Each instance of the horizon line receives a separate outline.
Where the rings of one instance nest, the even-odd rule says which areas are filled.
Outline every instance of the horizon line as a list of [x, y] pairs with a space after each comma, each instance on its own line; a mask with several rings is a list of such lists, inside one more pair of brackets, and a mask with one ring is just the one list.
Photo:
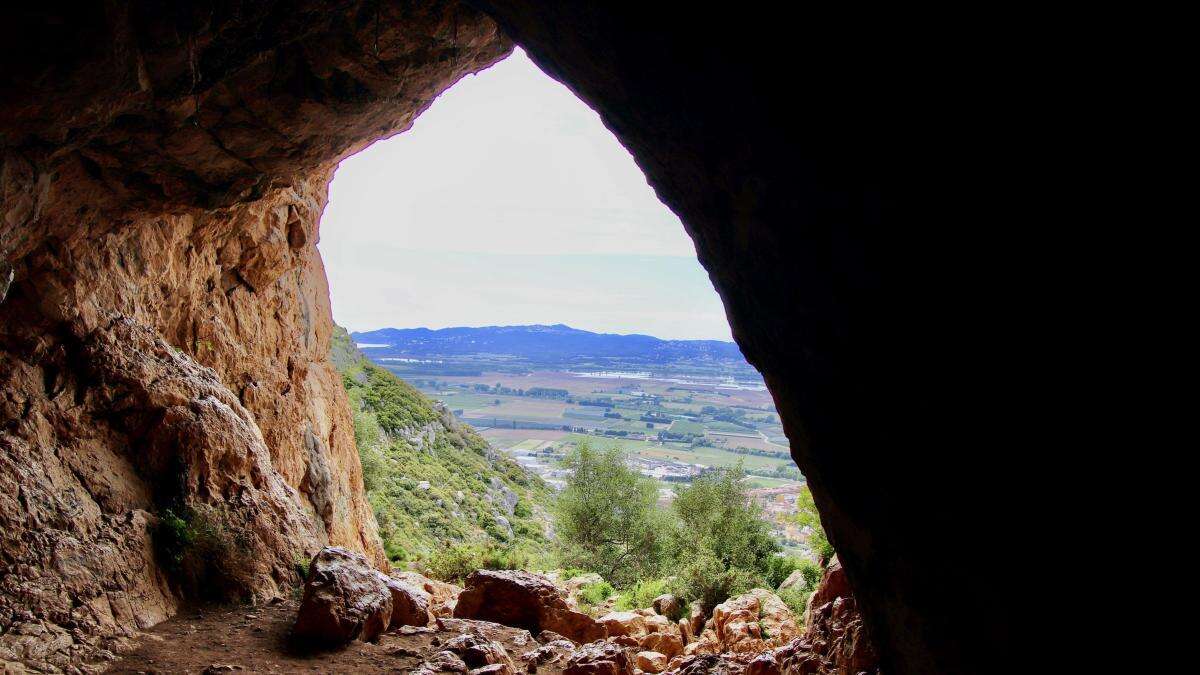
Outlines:
[[602, 332], [573, 327], [563, 323], [554, 324], [521, 324], [499, 325], [494, 324], [478, 326], [458, 325], [439, 328], [430, 328], [426, 326], [406, 327], [387, 326], [366, 330], [347, 330], [350, 334], [375, 332], [383, 330], [424, 330], [432, 332], [460, 329], [515, 328], [525, 328], [536, 327], [555, 328], [560, 327], [596, 335], [604, 335], [622, 337], [648, 337], [663, 341], [691, 342], [715, 342], [737, 346], [736, 341], [711, 338], [665, 338], [645, 333], [624, 333]]

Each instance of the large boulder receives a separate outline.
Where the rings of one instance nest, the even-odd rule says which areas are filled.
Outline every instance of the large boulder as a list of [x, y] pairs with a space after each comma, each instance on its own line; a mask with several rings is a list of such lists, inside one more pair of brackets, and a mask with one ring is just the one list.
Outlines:
[[532, 645], [536, 642], [530, 632], [524, 629], [507, 626], [493, 622], [467, 619], [460, 619], [437, 617], [436, 622], [437, 630], [463, 634], [472, 634], [507, 646], [508, 649], [523, 649]]
[[393, 606], [391, 593], [381, 574], [374, 569], [363, 555], [338, 547], [326, 547], [312, 559], [293, 633], [300, 639], [323, 644], [341, 644], [357, 638], [366, 641], [374, 641], [387, 629], [391, 621]]
[[572, 654], [564, 666], [563, 675], [634, 675], [633, 663], [624, 649], [617, 645], [607, 641], [597, 641], [581, 647]]
[[576, 642], [591, 642], [608, 636], [604, 625], [584, 614], [571, 609], [557, 587], [545, 578], [531, 573], [519, 571], [478, 570], [468, 577], [465, 590], [459, 595], [454, 611], [454, 618], [478, 619], [526, 629], [536, 634], [544, 630], [552, 631]]
[[432, 619], [430, 609], [431, 599], [430, 595], [422, 589], [390, 576], [378, 573], [387, 586], [392, 598], [393, 609], [388, 628], [393, 629], [402, 626], [428, 626]]
[[778, 590], [781, 592], [796, 587], [803, 587], [805, 582], [805, 578], [801, 570], [797, 569], [792, 571], [786, 579], [779, 585]]
[[658, 652], [663, 654], [669, 659], [683, 652], [684, 644], [677, 630], [649, 633], [640, 639], [639, 646], [642, 650]]

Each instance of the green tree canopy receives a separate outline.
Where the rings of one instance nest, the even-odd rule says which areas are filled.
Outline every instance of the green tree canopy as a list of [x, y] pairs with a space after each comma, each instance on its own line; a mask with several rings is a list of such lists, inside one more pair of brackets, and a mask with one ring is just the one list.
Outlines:
[[737, 568], [763, 575], [767, 574], [771, 558], [779, 551], [779, 546], [771, 536], [769, 523], [764, 519], [759, 507], [748, 498], [744, 472], [740, 463], [735, 468], [721, 469], [700, 476], [689, 486], [678, 486], [672, 506], [680, 521], [674, 540], [677, 557], [683, 560], [697, 557], [701, 553], [707, 553], [726, 569]]
[[558, 531], [560, 561], [563, 565], [595, 571], [619, 586], [659, 574], [663, 561], [665, 536], [671, 527], [662, 510], [657, 508], [657, 485], [626, 465], [624, 453], [617, 447], [600, 450], [581, 441], [565, 458], [564, 464], [571, 472], [566, 486], [558, 497], [556, 526]]

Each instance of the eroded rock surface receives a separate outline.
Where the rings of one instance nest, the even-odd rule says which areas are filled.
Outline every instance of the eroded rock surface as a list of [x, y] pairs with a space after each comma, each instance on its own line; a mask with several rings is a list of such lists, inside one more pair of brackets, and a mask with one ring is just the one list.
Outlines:
[[0, 285], [0, 658], [48, 670], [71, 668], [125, 649], [129, 636], [172, 615], [190, 586], [163, 556], [159, 517], [164, 510], [201, 515], [216, 540], [233, 541], [243, 556], [216, 572], [222, 596], [267, 598], [296, 582], [295, 564], [330, 543], [363, 553], [379, 568], [386, 564], [365, 498], [344, 389], [328, 358], [331, 319], [324, 271], [315, 245], [332, 169], [340, 159], [378, 138], [404, 130], [435, 96], [464, 74], [487, 66], [512, 48], [492, 22], [468, 7], [437, 2], [328, 4], [302, 1], [252, 3], [235, 12], [198, 6], [180, 9], [152, 3], [95, 5], [62, 12], [48, 6], [0, 19]]

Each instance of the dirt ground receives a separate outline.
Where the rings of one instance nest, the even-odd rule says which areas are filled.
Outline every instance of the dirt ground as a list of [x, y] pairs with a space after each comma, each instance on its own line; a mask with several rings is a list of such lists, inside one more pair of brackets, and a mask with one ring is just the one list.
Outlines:
[[[290, 640], [290, 631], [298, 606], [298, 601], [287, 600], [268, 605], [231, 607], [203, 607], [183, 612], [149, 631], [138, 649], [113, 663], [108, 672], [128, 674], [295, 673], [407, 673], [416, 669], [427, 657], [439, 651], [438, 645], [462, 633], [457, 631], [406, 628], [385, 634], [376, 645], [356, 641], [338, 650], [313, 650]], [[539, 646], [534, 640], [524, 641], [528, 633], [515, 630], [505, 630], [505, 639], [499, 640], [507, 650], [519, 672], [525, 671], [520, 655]], [[538, 673], [556, 675], [562, 671], [552, 665], [539, 667]]]

